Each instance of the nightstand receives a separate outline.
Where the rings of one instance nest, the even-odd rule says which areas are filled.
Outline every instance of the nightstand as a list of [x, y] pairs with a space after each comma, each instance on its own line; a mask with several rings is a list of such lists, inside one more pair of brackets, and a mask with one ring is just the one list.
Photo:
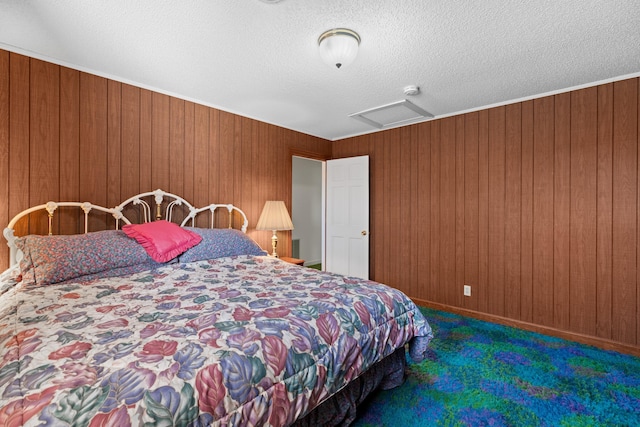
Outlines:
[[287, 257], [280, 257], [280, 259], [286, 262], [297, 265], [302, 266], [304, 266], [304, 260], [295, 258]]

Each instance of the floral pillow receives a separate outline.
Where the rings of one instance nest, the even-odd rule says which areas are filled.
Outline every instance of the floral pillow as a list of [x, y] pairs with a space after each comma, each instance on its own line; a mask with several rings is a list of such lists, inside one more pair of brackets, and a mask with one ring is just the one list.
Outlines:
[[61, 235], [51, 236], [29, 235], [15, 239], [17, 248], [23, 252], [23, 257], [20, 263], [22, 282], [40, 285], [44, 285], [61, 282], [79, 277], [136, 265], [146, 265], [151, 268], [158, 264], [153, 261], [142, 246], [127, 237], [124, 232], [117, 230], [108, 230], [76, 235]]
[[195, 233], [202, 237], [202, 241], [197, 245], [188, 250], [178, 258], [178, 262], [185, 263], [210, 259], [242, 255], [266, 255], [265, 251], [261, 249], [259, 245], [244, 233], [242, 231], [233, 229], [209, 229], [205, 228], [183, 227]]
[[180, 227], [178, 225], [165, 220], [160, 220], [141, 224], [129, 224], [122, 227], [122, 230], [130, 237], [134, 239], [141, 244], [150, 256], [157, 262], [166, 262], [171, 260], [184, 252], [188, 249], [198, 244], [202, 239], [198, 234]]

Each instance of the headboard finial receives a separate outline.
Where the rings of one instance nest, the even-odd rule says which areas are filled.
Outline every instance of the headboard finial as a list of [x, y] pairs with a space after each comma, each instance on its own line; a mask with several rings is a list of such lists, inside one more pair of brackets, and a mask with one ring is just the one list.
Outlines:
[[50, 216], [52, 216], [57, 208], [58, 208], [58, 204], [52, 201], [50, 201], [46, 203], [46, 207], [45, 208], [49, 215]]

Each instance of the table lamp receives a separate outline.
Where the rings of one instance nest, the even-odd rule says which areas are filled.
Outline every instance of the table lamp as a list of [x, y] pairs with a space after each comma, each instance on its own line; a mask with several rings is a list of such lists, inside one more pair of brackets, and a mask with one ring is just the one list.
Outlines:
[[272, 241], [272, 252], [271, 256], [278, 258], [277, 249], [277, 231], [282, 230], [293, 230], [294, 228], [289, 214], [283, 201], [267, 201], [259, 218], [256, 228], [258, 230], [273, 230]]

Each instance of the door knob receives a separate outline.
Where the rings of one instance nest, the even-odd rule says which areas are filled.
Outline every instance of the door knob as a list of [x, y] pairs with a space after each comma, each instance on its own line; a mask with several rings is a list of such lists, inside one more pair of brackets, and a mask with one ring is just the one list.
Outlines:
[[364, 236], [368, 235], [367, 234], [367, 232], [368, 231], [365, 230], [361, 231], [361, 235]]

